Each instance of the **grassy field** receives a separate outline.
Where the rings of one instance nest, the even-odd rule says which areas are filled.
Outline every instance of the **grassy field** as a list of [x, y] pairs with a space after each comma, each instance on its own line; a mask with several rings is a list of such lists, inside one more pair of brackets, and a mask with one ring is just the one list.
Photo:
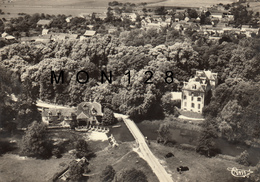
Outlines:
[[[194, 151], [190, 151], [178, 149], [173, 147], [169, 147], [165, 146], [152, 142], [150, 146], [149, 146], [154, 154], [155, 154], [167, 168], [167, 169], [178, 181], [183, 182], [191, 182], [189, 181], [198, 182], [229, 182], [246, 181], [242, 178], [236, 178], [231, 175], [230, 171], [227, 170], [228, 167], [236, 167], [240, 169], [253, 169], [252, 167], [248, 167], [242, 166], [232, 161], [227, 160], [214, 157], [212, 158], [208, 158], [198, 154]], [[188, 166], [190, 171], [186, 171], [181, 174], [178, 173], [176, 168], [180, 166]], [[169, 152], [172, 152], [174, 155], [174, 157], [169, 158], [166, 160], [163, 156]]]
[[[15, 0], [9, 3], [8, 0], [1, 0], [0, 5], [1, 9], [5, 12], [5, 15], [1, 15], [0, 17], [10, 18], [11, 17], [17, 17], [19, 13], [28, 13], [26, 14], [43, 13], [53, 15], [63, 14], [67, 15], [71, 15], [75, 16], [81, 13], [90, 13], [94, 12], [101, 13], [106, 12], [108, 5], [110, 1], [102, 0], [72, 0], [74, 1], [66, 0], [47, 0], [43, 1], [39, 0]], [[223, 3], [225, 4], [234, 2], [236, 0], [206, 0], [208, 1], [199, 0], [195, 1], [191, 0], [178, 1], [180, 0], [140, 0], [142, 1], [136, 0], [116, 0], [123, 3], [129, 2], [137, 4], [143, 2], [150, 4], [149, 6], [167, 6], [190, 7], [194, 7], [207, 6], [219, 3]]]
[[[260, 2], [250, 2], [249, 4], [250, 8], [249, 6], [248, 10], [251, 10], [255, 12], [260, 12]], [[248, 4], [244, 4], [245, 6]]]
[[1, 157], [0, 158], [0, 181], [3, 182], [43, 182], [47, 181], [52, 178], [55, 173], [58, 172], [64, 168], [64, 166], [68, 164], [72, 159], [68, 158], [64, 158], [56, 159], [53, 158], [48, 160], [40, 160], [32, 158], [23, 159], [16, 155], [10, 154], [6, 154]]
[[[5, 12], [5, 15], [1, 15], [0, 17], [10, 18], [11, 17], [17, 17], [18, 12], [19, 13], [28, 13], [26, 14], [43, 13], [53, 15], [63, 14], [76, 16], [82, 13], [91, 13], [95, 12], [98, 13], [102, 13], [106, 12], [108, 6], [108, 2], [110, 2], [111, 1], [101, 0], [72, 0], [74, 1], [66, 0], [43, 0], [45, 1], [37, 0], [15, 0], [11, 2], [9, 2], [6, 0], [0, 0], [0, 5], [1, 9]], [[138, 3], [145, 2], [145, 0], [144, 1], [134, 0], [129, 1], [125, 0], [118, 0], [118, 2], [127, 3], [125, 2]], [[159, 0], [149, 0], [149, 2], [153, 3], [155, 2], [159, 2]]]
[[[77, 6], [81, 8], [86, 7], [103, 7], [108, 6], [108, 2], [112, 2], [114, 0], [108, 0], [110, 1], [104, 0], [62, 0], [47, 0], [43, 1], [39, 0], [15, 0], [11, 2], [7, 3], [9, 2], [6, 0], [1, 0], [0, 2], [1, 2], [6, 5], [8, 4], [11, 5], [20, 5], [25, 6], [29, 5], [32, 6]], [[143, 2], [151, 3], [160, 2], [160, 0], [118, 0], [116, 1], [124, 3], [128, 2], [135, 3], [137, 4]]]
[[124, 170], [130, 169], [133, 167], [144, 172], [148, 178], [148, 182], [158, 182], [158, 180], [154, 173], [153, 173], [151, 169], [145, 161], [138, 156], [138, 154], [133, 151], [132, 150], [133, 143], [131, 142], [120, 143], [119, 147], [113, 148], [108, 148], [104, 150], [97, 153], [96, 152], [97, 157], [92, 159], [91, 159], [89, 167], [91, 171], [90, 174], [96, 174], [92, 176], [91, 176], [88, 181], [91, 182], [95, 182], [99, 181], [102, 170], [104, 170], [107, 165], [112, 165], [115, 170], [117, 174], [123, 171]]
[[184, 1], [176, 0], [167, 0], [162, 2], [156, 3], [152, 3], [152, 6], [168, 6], [185, 7], [197, 7], [208, 6], [221, 3], [226, 4], [234, 2], [237, 2], [234, 0], [182, 0]]

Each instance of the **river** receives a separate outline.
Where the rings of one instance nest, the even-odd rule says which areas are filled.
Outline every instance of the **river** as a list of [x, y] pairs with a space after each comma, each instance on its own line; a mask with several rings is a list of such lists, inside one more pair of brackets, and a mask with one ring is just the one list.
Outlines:
[[[215, 140], [216, 146], [220, 149], [222, 154], [233, 156], [237, 156], [238, 155], [245, 150], [247, 150], [249, 154], [249, 161], [252, 165], [256, 165], [260, 159], [260, 148], [249, 147], [249, 146], [242, 144], [233, 144], [222, 138], [219, 138]], [[177, 145], [180, 144], [185, 144], [196, 145], [199, 136], [199, 132], [195, 131], [191, 131], [186, 129], [171, 128], [170, 131], [172, 135], [171, 134], [171, 139], [175, 141]], [[158, 133], [157, 135], [157, 131], [159, 128], [159, 123], [158, 123], [139, 122], [141, 123], [137, 123], [137, 125], [145, 137], [146, 135], [149, 140], [156, 140]], [[111, 128], [111, 132], [114, 136], [117, 141], [125, 142], [130, 141], [134, 141], [133, 137], [124, 123], [118, 123], [122, 126], [118, 128]]]

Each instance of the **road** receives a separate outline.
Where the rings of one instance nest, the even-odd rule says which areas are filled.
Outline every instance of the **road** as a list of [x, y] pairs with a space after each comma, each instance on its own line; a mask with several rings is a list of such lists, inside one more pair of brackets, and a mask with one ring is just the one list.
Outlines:
[[143, 135], [139, 129], [133, 121], [129, 119], [128, 118], [127, 116], [120, 114], [115, 114], [115, 117], [118, 118], [122, 118], [130, 131], [134, 137], [139, 146], [140, 151], [143, 159], [146, 160], [149, 165], [158, 178], [160, 182], [173, 182], [171, 175], [167, 173], [165, 169], [160, 163], [158, 160], [153, 154], [149, 148], [147, 144]]

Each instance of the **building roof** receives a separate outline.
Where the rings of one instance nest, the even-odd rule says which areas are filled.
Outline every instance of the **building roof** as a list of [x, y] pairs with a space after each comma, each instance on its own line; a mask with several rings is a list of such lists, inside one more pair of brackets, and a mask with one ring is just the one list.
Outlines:
[[8, 36], [8, 33], [4, 32], [4, 34], [3, 32], [1, 36], [4, 37]]
[[15, 38], [15, 37], [11, 35], [9, 35], [5, 36], [5, 39], [8, 40], [14, 40]]
[[204, 88], [202, 85], [199, 81], [195, 81], [195, 79], [193, 80], [189, 80], [189, 82], [185, 82], [184, 85], [183, 90], [189, 90], [194, 91], [205, 92], [206, 88], [206, 84]]
[[53, 21], [51, 20], [47, 20], [41, 19], [43, 20], [39, 20], [37, 23], [37, 25], [51, 25], [49, 24]]
[[43, 29], [42, 31], [42, 35], [44, 35], [48, 34], [49, 30], [47, 29]]
[[207, 71], [203, 70], [204, 71], [196, 71], [196, 76], [200, 78], [201, 77], [205, 77], [209, 80], [217, 80], [217, 73], [212, 73], [211, 71]]
[[92, 36], [96, 34], [96, 31], [89, 30], [85, 30], [87, 31], [83, 34], [86, 36]]
[[39, 37], [37, 36], [38, 37], [34, 36], [32, 37], [21, 37], [21, 39], [19, 39], [23, 42], [29, 42], [34, 41]]
[[103, 116], [102, 110], [101, 108], [101, 104], [100, 104], [96, 102], [83, 102], [79, 104], [77, 108], [77, 113], [78, 115], [83, 112], [83, 113], [89, 117], [93, 115], [94, 114], [93, 111], [94, 109], [95, 113], [95, 116]]
[[97, 111], [96, 115], [99, 116], [103, 116], [102, 109], [102, 107], [100, 103], [94, 102], [93, 101], [92, 105], [95, 109]]
[[77, 117], [77, 119], [88, 119], [90, 117], [85, 114], [86, 113], [81, 112]]
[[181, 100], [182, 96], [182, 92], [171, 92], [172, 97], [171, 100]]
[[43, 109], [42, 114], [43, 118], [44, 117], [50, 116], [49, 115], [50, 112], [52, 116], [57, 116], [59, 112], [62, 116], [71, 116], [72, 114], [76, 114], [76, 112], [75, 108], [62, 108], [58, 109], [54, 108], [49, 108], [51, 109]]

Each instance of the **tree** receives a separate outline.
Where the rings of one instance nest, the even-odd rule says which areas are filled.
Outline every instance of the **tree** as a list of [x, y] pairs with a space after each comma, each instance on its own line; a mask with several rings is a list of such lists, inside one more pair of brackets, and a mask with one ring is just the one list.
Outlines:
[[198, 14], [196, 10], [194, 9], [188, 9], [188, 14], [190, 18], [197, 18], [198, 16]]
[[116, 173], [112, 166], [110, 165], [108, 165], [102, 172], [100, 177], [100, 181], [103, 182], [112, 182], [114, 178]]
[[132, 169], [124, 171], [122, 175], [121, 179], [117, 180], [119, 181], [122, 182], [120, 181], [125, 182], [148, 182], [146, 175], [143, 172], [143, 171], [135, 169], [136, 168], [132, 168]]
[[69, 169], [69, 173], [68, 171], [69, 178], [71, 182], [80, 181], [87, 181], [83, 179], [84, 177], [83, 178], [83, 173], [88, 173], [89, 171], [88, 167], [88, 163], [83, 159], [78, 162], [74, 161], [70, 164]]
[[249, 154], [246, 149], [245, 151], [243, 151], [240, 155], [236, 157], [236, 161], [240, 164], [247, 166], [249, 165], [249, 160], [248, 162], [249, 158], [248, 160], [249, 156]]
[[163, 123], [165, 124], [160, 124], [160, 128], [159, 126], [157, 141], [159, 142], [163, 142], [163, 144], [166, 144], [169, 140], [170, 136], [170, 132], [169, 128], [170, 130], [170, 125], [168, 124]]
[[89, 147], [86, 141], [82, 139], [80, 139], [76, 141], [75, 145], [76, 153], [76, 157], [79, 158], [86, 157], [88, 159], [94, 155], [94, 153], [90, 151]]
[[252, 181], [253, 182], [260, 181], [260, 160], [255, 167], [255, 169], [253, 173], [253, 174], [250, 175], [250, 182]]
[[104, 110], [104, 114], [102, 118], [102, 121], [104, 125], [112, 125], [116, 123], [117, 121], [112, 110], [108, 108], [105, 108]]
[[46, 134], [47, 130], [47, 128], [45, 124], [34, 121], [31, 125], [29, 125], [28, 129], [22, 139], [22, 145], [21, 143], [22, 153], [24, 154], [41, 158], [47, 158], [51, 156], [51, 149], [52, 147], [48, 138]]
[[172, 100], [172, 94], [170, 92], [166, 92], [162, 97], [161, 99], [161, 103], [164, 113], [169, 115], [170, 114], [174, 114], [174, 110], [176, 106], [180, 108], [180, 106], [181, 100]]
[[196, 148], [196, 152], [197, 152], [201, 154], [209, 157], [214, 156], [218, 153], [219, 153], [219, 151], [215, 146], [215, 144], [214, 139], [217, 138], [217, 134], [216, 129], [213, 125], [209, 120], [206, 120], [203, 127], [205, 127], [204, 128], [199, 137], [199, 140]]
[[153, 11], [158, 15], [165, 15], [167, 12], [164, 6], [162, 6], [157, 8]]

